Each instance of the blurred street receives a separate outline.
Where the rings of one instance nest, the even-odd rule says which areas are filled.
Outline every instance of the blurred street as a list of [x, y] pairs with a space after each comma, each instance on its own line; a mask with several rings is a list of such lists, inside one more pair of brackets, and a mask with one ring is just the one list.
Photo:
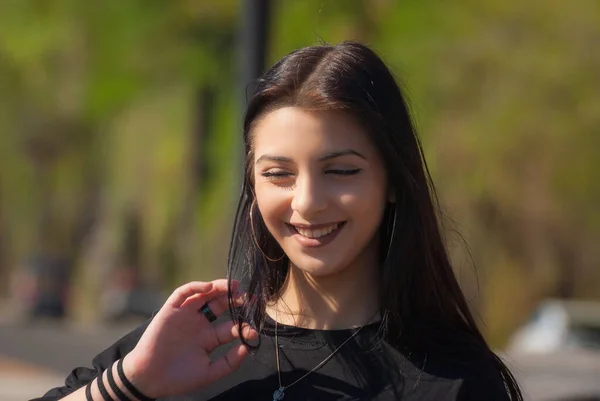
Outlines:
[[[76, 366], [89, 366], [94, 355], [112, 343], [131, 329], [134, 325], [88, 328], [63, 326], [49, 323], [33, 324], [0, 323], [0, 401], [22, 401], [41, 395], [50, 388], [61, 385], [67, 374]], [[552, 355], [526, 356], [511, 356], [507, 357], [510, 366], [524, 389], [527, 401], [571, 401], [565, 395], [600, 396], [600, 353], [582, 352], [580, 353], [559, 353]]]
[[51, 323], [35, 324], [18, 324], [0, 323], [0, 401], [22, 401], [43, 395], [48, 389], [62, 385], [64, 379], [73, 368], [79, 366], [89, 366], [94, 355], [108, 346], [132, 328], [132, 326], [124, 326], [89, 328], [67, 327]]
[[525, 399], [531, 401], [593, 401], [600, 400], [600, 352], [582, 351], [575, 352], [569, 351], [546, 355], [521, 355], [503, 356], [522, 387]]
[[29, 399], [34, 396], [43, 394], [46, 390], [60, 384], [62, 379], [56, 372], [31, 364], [25, 363], [19, 360], [0, 356], [0, 398], [4, 401], [21, 401]]

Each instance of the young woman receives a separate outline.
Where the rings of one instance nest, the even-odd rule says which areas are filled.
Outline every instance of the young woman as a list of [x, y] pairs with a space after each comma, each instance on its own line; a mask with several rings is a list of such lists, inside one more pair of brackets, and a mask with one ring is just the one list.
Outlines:
[[475, 323], [453, 272], [438, 223], [434, 192], [406, 102], [390, 71], [373, 52], [361, 44], [347, 42], [334, 46], [307, 47], [287, 55], [264, 75], [247, 109], [244, 126], [247, 167], [231, 243], [228, 271], [229, 280], [188, 283], [174, 292], [151, 321], [118, 341], [94, 359], [92, 369], [78, 368], [67, 378], [66, 386], [51, 390], [41, 400], [190, 400], [367, 400], [440, 401], [523, 400], [512, 374], [488, 346]]

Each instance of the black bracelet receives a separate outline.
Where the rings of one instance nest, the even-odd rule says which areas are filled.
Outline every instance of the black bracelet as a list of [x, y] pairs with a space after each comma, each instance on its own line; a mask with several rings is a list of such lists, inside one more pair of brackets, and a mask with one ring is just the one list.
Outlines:
[[102, 378], [103, 374], [101, 373], [96, 379], [97, 381], [99, 390], [101, 394], [105, 401], [114, 401], [108, 392], [103, 382]]
[[116, 395], [119, 401], [132, 401], [117, 385], [112, 372], [114, 364], [107, 369], [107, 377], [109, 385], [113, 391]]
[[118, 361], [117, 366], [117, 371], [120, 379], [128, 390], [132, 394], [137, 398], [142, 401], [155, 401], [155, 399], [148, 397], [139, 391], [127, 378], [124, 373], [123, 368], [123, 358]]
[[94, 401], [91, 394], [91, 386], [93, 382], [93, 378], [87, 385], [85, 389], [85, 391], [86, 401]]

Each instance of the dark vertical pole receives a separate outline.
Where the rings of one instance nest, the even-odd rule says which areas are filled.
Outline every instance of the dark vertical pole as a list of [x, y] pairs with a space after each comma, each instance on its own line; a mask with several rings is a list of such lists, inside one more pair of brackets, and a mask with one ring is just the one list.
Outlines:
[[243, 107], [245, 108], [247, 97], [251, 96], [255, 88], [254, 84], [256, 80], [263, 72], [266, 54], [269, 14], [269, 0], [243, 0], [241, 37], [240, 40], [242, 60]]
[[[240, 90], [241, 96], [240, 101], [239, 126], [241, 131], [242, 117], [246, 108], [247, 102], [254, 92], [256, 85], [256, 81], [263, 72], [265, 64], [268, 34], [269, 16], [270, 7], [269, 0], [242, 0], [241, 26], [239, 42], [240, 50], [241, 75]], [[239, 171], [243, 174], [243, 167], [244, 153], [242, 141], [238, 140], [239, 146], [236, 156], [240, 163], [240, 167]], [[235, 187], [236, 193], [241, 187], [243, 177], [239, 176]]]

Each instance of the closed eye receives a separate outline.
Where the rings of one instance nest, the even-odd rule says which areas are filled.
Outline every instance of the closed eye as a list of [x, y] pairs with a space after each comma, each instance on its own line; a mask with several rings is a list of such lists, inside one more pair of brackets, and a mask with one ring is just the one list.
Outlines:
[[331, 170], [327, 170], [326, 173], [344, 176], [348, 176], [357, 174], [363, 169], [358, 168], [356, 169], [341, 169]]
[[260, 173], [266, 180], [275, 185], [287, 191], [294, 189], [294, 182], [290, 177], [294, 175], [290, 172], [282, 171], [265, 171]]
[[292, 174], [288, 172], [282, 171], [264, 171], [266, 172], [262, 172], [261, 175], [266, 178], [282, 178], [291, 176]]

